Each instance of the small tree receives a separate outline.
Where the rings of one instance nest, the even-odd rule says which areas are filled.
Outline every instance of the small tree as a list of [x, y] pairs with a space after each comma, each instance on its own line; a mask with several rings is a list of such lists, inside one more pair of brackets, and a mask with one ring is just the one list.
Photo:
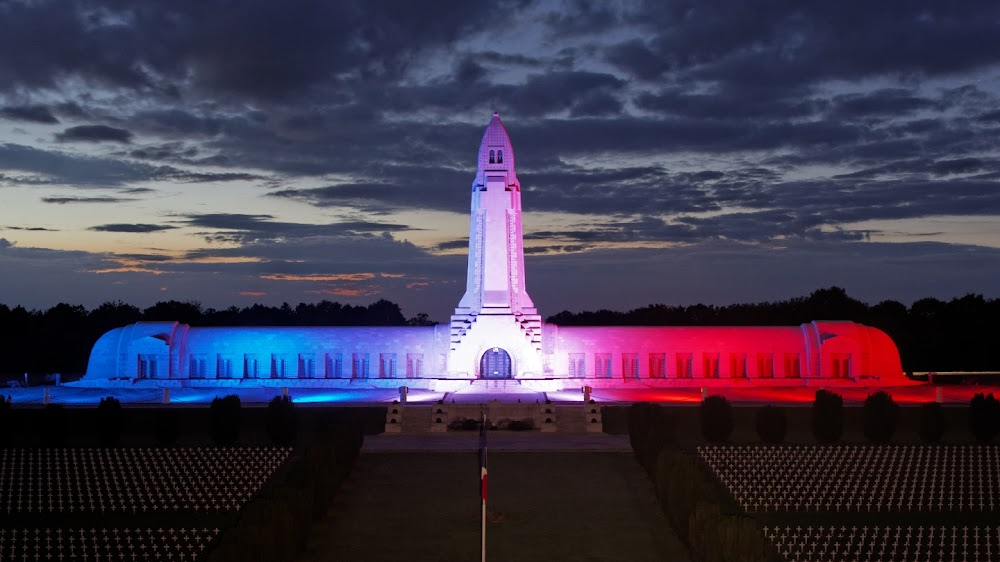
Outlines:
[[214, 398], [210, 406], [211, 437], [217, 446], [231, 446], [236, 442], [239, 436], [241, 425], [241, 401], [237, 395], [229, 395], [222, 398], [218, 397]]
[[783, 408], [771, 405], [767, 405], [757, 410], [756, 415], [756, 429], [758, 437], [765, 443], [772, 444], [779, 444], [785, 441], [787, 433], [787, 415]]
[[835, 443], [842, 437], [844, 419], [843, 398], [838, 394], [821, 389], [816, 392], [812, 408], [812, 428], [815, 438], [822, 443]]
[[5, 400], [3, 396], [0, 396], [0, 447], [6, 446], [10, 440], [10, 429], [14, 427], [13, 418], [13, 410], [10, 404]]
[[970, 403], [969, 417], [970, 429], [976, 440], [982, 443], [990, 443], [1000, 430], [1000, 404], [992, 393], [985, 395], [978, 392], [972, 399]]
[[61, 404], [55, 404], [51, 403], [45, 406], [42, 415], [42, 422], [40, 427], [42, 445], [49, 447], [60, 447], [65, 445], [68, 441], [67, 437], [69, 429], [68, 422], [65, 410]]
[[96, 412], [96, 426], [98, 438], [102, 446], [114, 446], [120, 439], [124, 421], [124, 413], [120, 401], [113, 397], [109, 396], [101, 399]]
[[868, 440], [878, 443], [887, 443], [895, 432], [898, 424], [899, 408], [890, 394], [884, 391], [878, 391], [868, 396], [864, 402], [863, 411], [863, 431]]
[[267, 418], [267, 432], [270, 439], [276, 446], [290, 446], [294, 444], [296, 439], [298, 428], [297, 412], [290, 396], [284, 396], [275, 396], [268, 405]]
[[919, 435], [924, 442], [932, 443], [936, 443], [940, 442], [946, 429], [947, 422], [944, 413], [943, 407], [940, 403], [934, 402], [929, 402], [921, 405], [919, 412]]
[[154, 437], [159, 445], [167, 447], [173, 446], [177, 442], [179, 435], [179, 423], [176, 411], [169, 409], [157, 411], [154, 423]]
[[727, 441], [732, 433], [734, 426], [734, 421], [732, 407], [728, 400], [724, 396], [714, 395], [706, 398], [700, 405], [700, 413], [702, 434], [705, 439], [712, 443], [723, 443]]

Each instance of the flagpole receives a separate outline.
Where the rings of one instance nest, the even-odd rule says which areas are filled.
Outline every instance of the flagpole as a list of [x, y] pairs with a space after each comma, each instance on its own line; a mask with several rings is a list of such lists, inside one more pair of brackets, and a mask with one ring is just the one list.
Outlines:
[[486, 526], [487, 504], [487, 451], [485, 417], [485, 412], [481, 412], [480, 444], [481, 486], [481, 561], [486, 562]]

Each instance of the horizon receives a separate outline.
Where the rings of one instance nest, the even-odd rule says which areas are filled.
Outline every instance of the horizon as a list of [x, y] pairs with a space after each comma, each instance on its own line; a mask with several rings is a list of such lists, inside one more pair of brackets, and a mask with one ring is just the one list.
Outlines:
[[[890, 302], [901, 304], [910, 312], [916, 302], [927, 300], [936, 300], [943, 303], [948, 303], [970, 297], [982, 298], [986, 302], [992, 302], [1000, 299], [987, 297], [980, 293], [969, 293], [948, 298], [924, 297], [908, 303], [892, 299], [886, 299], [876, 302], [871, 302], [859, 299], [837, 286], [817, 288], [808, 294], [772, 300], [736, 302], [721, 304], [699, 302], [680, 304], [661, 302], [653, 302], [626, 309], [595, 308], [591, 309], [564, 310], [542, 314], [543, 320], [565, 313], [576, 315], [590, 313], [610, 312], [626, 314], [654, 307], [680, 308], [682, 309], [701, 306], [718, 309], [742, 306], [774, 305], [799, 300], [807, 300], [819, 292], [830, 291], [842, 291], [847, 299], [854, 300], [869, 308]], [[243, 310], [259, 305], [280, 310], [286, 304], [294, 311], [297, 307], [315, 305], [325, 302], [342, 306], [367, 308], [381, 301], [385, 301], [400, 308], [401, 312], [406, 320], [416, 319], [420, 314], [425, 314], [428, 320], [436, 324], [448, 323], [447, 319], [439, 320], [420, 310], [409, 315], [398, 303], [387, 299], [378, 298], [367, 302], [354, 303], [329, 299], [313, 302], [284, 302], [277, 304], [254, 303], [243, 306], [232, 305], [219, 307], [208, 306], [196, 300], [161, 300], [146, 306], [140, 306], [126, 301], [106, 301], [94, 306], [88, 306], [78, 303], [61, 302], [42, 308], [33, 308], [15, 304], [0, 302], [0, 306], [6, 307], [10, 310], [21, 308], [30, 313], [43, 313], [58, 306], [82, 307], [89, 313], [106, 304], [132, 306], [142, 313], [161, 304], [172, 302], [199, 307], [200, 313], [222, 313], [233, 307]]]

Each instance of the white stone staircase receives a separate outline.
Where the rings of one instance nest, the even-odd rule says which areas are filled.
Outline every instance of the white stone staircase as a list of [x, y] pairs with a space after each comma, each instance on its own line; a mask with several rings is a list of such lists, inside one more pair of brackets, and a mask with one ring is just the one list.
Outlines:
[[[536, 352], [541, 353], [542, 327], [541, 317], [538, 313], [526, 314], [507, 314], [518, 326], [524, 336]], [[475, 323], [478, 315], [465, 313], [457, 313], [451, 316], [450, 343], [450, 348], [454, 351]]]

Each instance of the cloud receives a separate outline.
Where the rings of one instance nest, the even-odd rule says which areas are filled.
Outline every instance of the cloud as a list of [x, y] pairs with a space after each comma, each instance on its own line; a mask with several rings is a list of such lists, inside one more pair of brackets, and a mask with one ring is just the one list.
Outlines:
[[117, 203], [131, 201], [136, 201], [132, 198], [128, 198], [107, 196], [95, 196], [91, 197], [44, 197], [40, 199], [45, 203], [56, 204], [87, 203]]
[[[854, 0], [833, 5], [743, 4], [713, 0], [668, 2], [514, 1], [488, 6], [454, 0], [428, 7], [403, 1], [339, 3], [305, 0], [293, 10], [266, 0], [246, 0], [237, 12], [220, 0], [146, 3], [142, 9], [111, 3], [35, 2], [0, 3], [0, 52], [18, 52], [31, 43], [33, 55], [0, 62], [0, 116], [17, 126], [0, 139], [0, 190], [27, 197], [22, 224], [46, 224], [46, 204], [144, 202], [101, 218], [95, 229], [116, 232], [186, 229], [180, 254], [149, 248], [124, 256], [22, 252], [66, 263], [139, 288], [144, 275], [153, 275], [176, 296], [222, 276], [228, 290], [280, 300], [372, 289], [407, 299], [406, 285], [453, 305], [464, 283], [466, 231], [446, 223], [423, 239], [444, 241], [426, 249], [397, 239], [425, 210], [467, 216], [476, 149], [491, 111], [500, 110], [513, 140], [526, 215], [535, 213], [526, 239], [532, 264], [580, 264], [572, 277], [623, 283], [605, 269], [644, 269], [647, 261], [677, 259], [688, 267], [739, 277], [739, 268], [712, 265], [712, 259], [777, 268], [790, 276], [779, 297], [809, 292], [826, 281], [789, 293], [806, 268], [831, 275], [803, 247], [843, 264], [849, 250], [882, 258], [892, 252], [876, 245], [893, 221], [1000, 214], [1000, 91], [996, 89], [998, 5], [982, 0], [958, 4], [885, 6]], [[364, 288], [318, 278], [386, 271], [409, 277], [397, 285], [376, 275]], [[763, 252], [788, 247], [797, 267], [770, 264]], [[680, 291], [684, 277], [665, 265], [647, 270], [650, 280], [666, 274]], [[990, 257], [956, 245], [922, 248], [931, 257], [947, 252]], [[583, 282], [578, 298], [605, 298], [606, 289]], [[306, 279], [296, 291], [274, 284], [290, 276]], [[961, 227], [916, 229], [945, 239]], [[638, 298], [657, 289], [651, 280], [629, 291]], [[687, 272], [693, 287], [714, 281]], [[41, 126], [57, 125], [56, 144]]]
[[71, 142], [75, 141], [90, 142], [101, 142], [106, 141], [124, 143], [130, 143], [133, 137], [132, 133], [126, 130], [103, 125], [83, 125], [67, 128], [61, 133], [56, 134], [56, 139], [63, 142]]
[[452, 250], [459, 249], [467, 249], [469, 244], [468, 238], [464, 238], [462, 239], [452, 240], [440, 243], [435, 246], [435, 250], [440, 251]]
[[995, 63], [995, 50], [982, 47], [991, 44], [1000, 7], [986, 0], [966, 2], [960, 6], [940, 5], [873, 6], [862, 0], [852, 0], [836, 5], [815, 4], [790, 6], [782, 2], [762, 6], [715, 1], [703, 2], [693, 0], [667, 3], [642, 3], [630, 6], [623, 18], [646, 31], [644, 40], [627, 39], [607, 51], [607, 59], [639, 79], [652, 80], [669, 73], [685, 73], [694, 79], [715, 81], [749, 89], [764, 88], [779, 91], [790, 86], [833, 79], [852, 80], [885, 75], [948, 75]]
[[[187, 183], [201, 183], [267, 180], [265, 176], [243, 172], [197, 171], [176, 166], [156, 165], [113, 157], [100, 157], [80, 155], [67, 152], [47, 150], [19, 144], [5, 143], [0, 145], [0, 168], [19, 170], [31, 174], [30, 179], [18, 178], [13, 182], [42, 184], [62, 184], [83, 187], [105, 187], [126, 185], [130, 183], [160, 180]], [[126, 187], [122, 192], [134, 194], [151, 192], [153, 188], [138, 188]]]
[[[207, 229], [203, 234], [208, 240], [215, 242], [234, 242], [246, 245], [268, 242], [281, 242], [287, 240], [299, 240], [309, 238], [325, 238], [338, 239], [342, 237], [374, 237], [378, 234], [392, 237], [387, 233], [391, 232], [413, 230], [408, 225], [394, 223], [385, 223], [359, 220], [355, 221], [342, 221], [324, 224], [295, 223], [274, 220], [272, 215], [262, 214], [258, 215], [215, 213], [186, 215], [177, 222], [186, 226]], [[333, 239], [326, 243], [334, 244]]]
[[32, 231], [54, 232], [58, 232], [58, 230], [44, 227], [24, 227], [10, 226], [6, 226], [1, 228], [9, 230]]
[[44, 124], [56, 124], [60, 122], [52, 113], [48, 107], [43, 105], [24, 105], [20, 106], [9, 106], [0, 108], [0, 116], [11, 120], [29, 122]]
[[142, 224], [105, 224], [91, 227], [88, 230], [103, 232], [132, 233], [148, 233], [169, 230], [177, 227], [166, 225]]

